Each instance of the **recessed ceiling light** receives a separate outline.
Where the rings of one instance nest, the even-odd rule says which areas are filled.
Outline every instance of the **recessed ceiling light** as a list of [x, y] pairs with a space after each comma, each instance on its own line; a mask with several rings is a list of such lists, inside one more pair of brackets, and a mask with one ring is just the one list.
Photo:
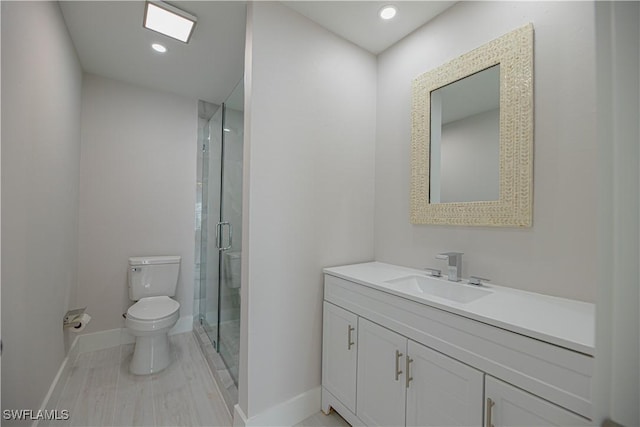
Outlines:
[[153, 43], [151, 46], [154, 50], [160, 53], [164, 53], [168, 50], [167, 49], [166, 47], [162, 45], [157, 43]]
[[169, 4], [159, 1], [147, 1], [145, 4], [145, 11], [143, 25], [146, 28], [160, 33], [188, 44], [198, 18], [185, 12]]
[[391, 19], [396, 15], [397, 11], [396, 7], [391, 5], [387, 5], [387, 6], [382, 7], [379, 12], [379, 15], [381, 19], [387, 20]]

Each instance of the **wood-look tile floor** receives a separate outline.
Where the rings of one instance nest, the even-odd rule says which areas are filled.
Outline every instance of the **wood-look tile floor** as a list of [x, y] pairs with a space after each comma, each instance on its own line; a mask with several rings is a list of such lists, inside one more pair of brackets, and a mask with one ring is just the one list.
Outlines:
[[[146, 376], [137, 376], [129, 373], [128, 368], [134, 348], [133, 343], [93, 352], [79, 354], [71, 369], [70, 375], [57, 403], [57, 410], [69, 410], [70, 420], [51, 422], [56, 426], [232, 426], [232, 420], [196, 340], [193, 334], [189, 332], [170, 336], [174, 360], [168, 368], [159, 373]], [[334, 412], [327, 416], [319, 412], [298, 424], [294, 427], [349, 427], [347, 423]]]
[[75, 362], [57, 405], [58, 410], [67, 409], [71, 419], [54, 425], [69, 426], [231, 426], [231, 419], [193, 334], [189, 332], [170, 336], [174, 360], [168, 368], [156, 374], [145, 376], [132, 375], [127, 370], [133, 351], [133, 344], [80, 354]]

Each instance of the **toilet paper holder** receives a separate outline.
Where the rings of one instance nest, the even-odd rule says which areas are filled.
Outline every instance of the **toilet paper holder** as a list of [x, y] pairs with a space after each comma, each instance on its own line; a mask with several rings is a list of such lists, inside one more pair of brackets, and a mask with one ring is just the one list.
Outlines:
[[81, 319], [86, 309], [86, 307], [81, 308], [70, 310], [66, 313], [63, 319], [63, 328], [79, 328], [81, 325]]

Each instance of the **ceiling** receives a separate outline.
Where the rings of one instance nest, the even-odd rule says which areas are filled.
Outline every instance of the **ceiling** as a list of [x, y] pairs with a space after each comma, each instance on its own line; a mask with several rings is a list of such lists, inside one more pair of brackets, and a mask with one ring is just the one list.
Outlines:
[[[345, 39], [377, 55], [409, 34], [454, 4], [456, 1], [284, 1], [283, 4]], [[386, 21], [379, 18], [378, 13], [382, 7], [390, 4], [396, 6], [397, 14], [393, 19]]]
[[[190, 43], [184, 44], [141, 27], [145, 1], [60, 1], [60, 7], [83, 68], [87, 72], [117, 80], [220, 104], [226, 99], [243, 75], [246, 3], [242, 1], [175, 1], [170, 3], [197, 17], [198, 22]], [[288, 1], [283, 4], [338, 35], [375, 54], [379, 53], [404, 37], [452, 5], [452, 1], [416, 1], [394, 2], [366, 1]], [[398, 15], [392, 21], [382, 21], [377, 15], [380, 8], [389, 3], [397, 5]], [[150, 48], [151, 43], [163, 43], [169, 50], [164, 54], [158, 54]]]
[[[246, 6], [244, 2], [226, 2], [180, 1], [173, 4], [199, 18], [190, 43], [186, 44], [143, 28], [144, 1], [60, 1], [63, 15], [84, 70], [102, 76], [151, 88], [180, 94], [195, 99], [200, 99], [220, 105], [243, 77], [245, 25]], [[158, 54], [149, 47], [154, 42], [162, 43], [169, 49], [166, 54]]]

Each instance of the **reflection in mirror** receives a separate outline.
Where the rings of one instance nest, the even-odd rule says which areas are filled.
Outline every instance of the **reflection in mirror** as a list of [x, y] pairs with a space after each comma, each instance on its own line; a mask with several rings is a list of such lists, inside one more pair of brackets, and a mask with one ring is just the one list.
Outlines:
[[430, 203], [438, 203], [488, 201], [499, 200], [499, 194], [500, 64], [494, 66], [437, 89], [431, 92], [430, 190], [429, 195]]

